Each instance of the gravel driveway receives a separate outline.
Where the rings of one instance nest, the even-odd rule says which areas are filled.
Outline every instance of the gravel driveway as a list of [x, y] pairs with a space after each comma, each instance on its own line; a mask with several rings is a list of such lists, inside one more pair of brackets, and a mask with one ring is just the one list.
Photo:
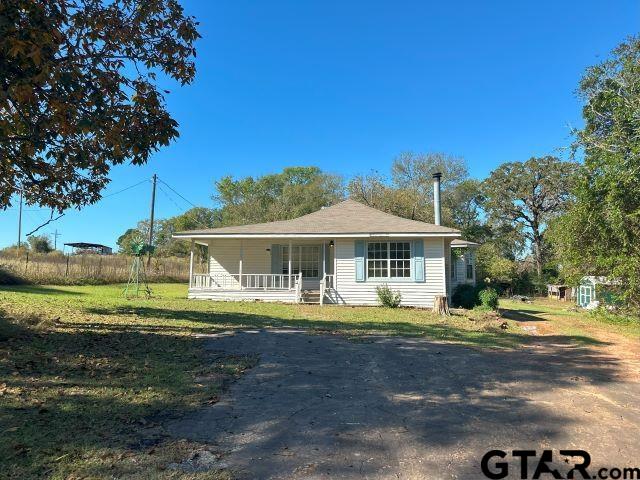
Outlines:
[[[626, 379], [619, 362], [594, 346], [577, 346], [563, 343], [562, 337], [541, 337], [540, 342], [515, 351], [483, 350], [413, 338], [367, 337], [351, 340], [335, 335], [316, 335], [294, 330], [243, 331], [214, 337], [207, 344], [213, 353], [258, 355], [259, 363], [232, 385], [219, 402], [171, 423], [168, 428], [172, 436], [209, 443], [237, 478], [259, 479], [334, 478], [379, 478], [418, 479], [483, 478], [479, 466], [482, 455], [490, 449], [581, 449], [589, 451], [594, 467], [640, 466], [640, 384]], [[512, 464], [510, 478], [519, 478], [519, 464]], [[556, 466], [566, 473], [568, 465], [558, 456]]]

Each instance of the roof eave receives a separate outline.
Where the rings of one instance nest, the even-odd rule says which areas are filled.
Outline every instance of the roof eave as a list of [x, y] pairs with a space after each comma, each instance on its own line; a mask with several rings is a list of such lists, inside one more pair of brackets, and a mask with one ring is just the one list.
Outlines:
[[364, 238], [387, 237], [397, 238], [418, 237], [451, 237], [456, 238], [461, 236], [461, 232], [414, 232], [410, 233], [396, 232], [381, 232], [359, 233], [256, 233], [178, 233], [173, 234], [171, 238], [182, 239], [227, 238], [325, 238]]

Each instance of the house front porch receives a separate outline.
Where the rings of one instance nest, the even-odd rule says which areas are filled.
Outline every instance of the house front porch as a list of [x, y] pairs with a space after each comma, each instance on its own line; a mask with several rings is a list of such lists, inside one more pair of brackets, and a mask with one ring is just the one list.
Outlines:
[[191, 255], [190, 265], [189, 298], [198, 299], [249, 301], [265, 301], [295, 303], [317, 303], [322, 304], [331, 300], [331, 292], [334, 286], [332, 241], [303, 239], [284, 243], [277, 243], [272, 239], [246, 239], [231, 241], [218, 240], [200, 244], [207, 246], [208, 263], [198, 266], [205, 272], [199, 273], [194, 271], [193, 255]]

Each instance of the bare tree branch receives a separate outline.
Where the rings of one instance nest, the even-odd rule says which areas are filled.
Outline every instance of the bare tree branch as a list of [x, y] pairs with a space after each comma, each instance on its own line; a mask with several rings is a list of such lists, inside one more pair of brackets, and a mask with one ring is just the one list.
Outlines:
[[51, 210], [50, 219], [36, 228], [30, 232], [26, 234], [26, 237], [30, 236], [45, 226], [59, 219], [65, 215], [64, 213], [63, 213], [59, 215], [55, 218], [53, 218], [54, 212], [54, 210]]

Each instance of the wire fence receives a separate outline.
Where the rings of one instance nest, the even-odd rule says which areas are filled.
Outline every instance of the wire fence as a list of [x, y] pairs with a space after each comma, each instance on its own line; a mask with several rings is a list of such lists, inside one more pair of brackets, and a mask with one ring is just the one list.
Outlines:
[[[4, 253], [0, 251], [0, 284], [14, 284], [25, 283], [58, 285], [71, 284], [97, 284], [124, 283], [128, 280], [133, 259], [126, 255], [93, 255], [89, 254], [73, 255], [65, 255], [58, 252], [46, 254], [29, 252], [22, 252], [19, 256], [14, 252]], [[188, 258], [168, 257], [153, 257], [147, 272], [149, 282], [188, 282], [189, 262]]]

